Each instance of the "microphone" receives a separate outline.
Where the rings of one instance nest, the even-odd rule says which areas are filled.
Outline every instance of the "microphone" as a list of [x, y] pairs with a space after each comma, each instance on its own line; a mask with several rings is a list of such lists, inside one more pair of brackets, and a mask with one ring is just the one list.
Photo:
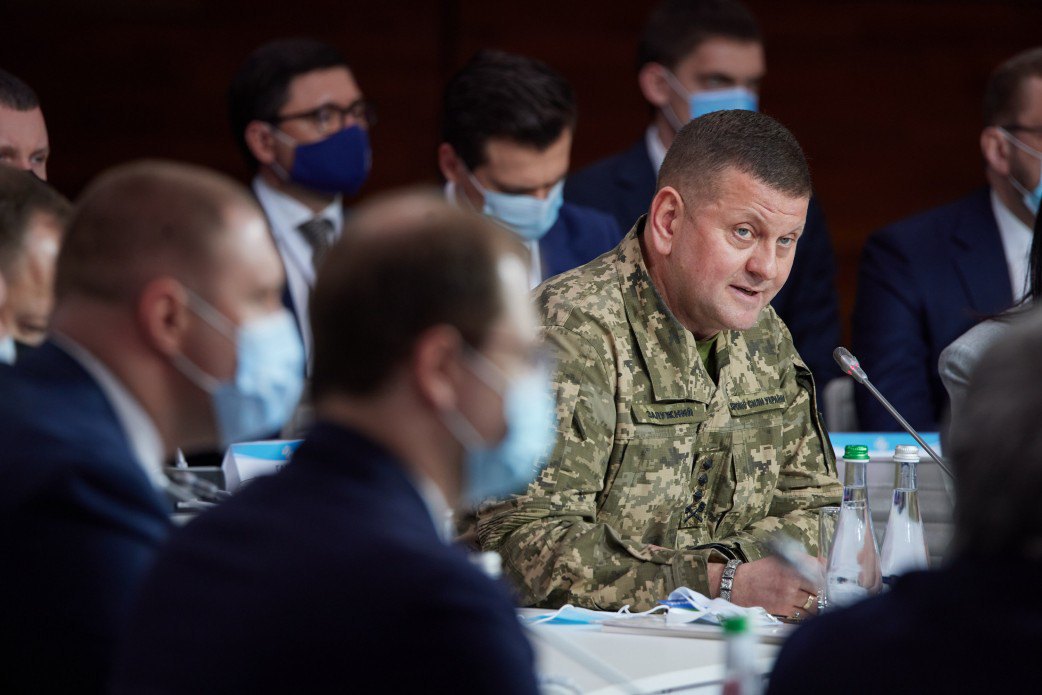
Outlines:
[[948, 476], [954, 477], [952, 471], [937, 453], [933, 450], [874, 386], [854, 355], [844, 347], [840, 346], [835, 349], [833, 353], [834, 358], [841, 369], [859, 383], [864, 385], [870, 392], [929, 455]]

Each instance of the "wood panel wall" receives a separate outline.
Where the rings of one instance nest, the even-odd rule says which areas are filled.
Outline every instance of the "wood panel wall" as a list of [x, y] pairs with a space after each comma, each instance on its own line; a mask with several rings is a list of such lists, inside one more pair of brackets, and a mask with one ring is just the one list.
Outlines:
[[[344, 50], [364, 91], [380, 105], [380, 122], [373, 134], [375, 169], [365, 194], [411, 183], [437, 181], [434, 153], [437, 141], [439, 92], [447, 76], [479, 48], [494, 47], [527, 53], [554, 65], [573, 82], [579, 97], [580, 119], [572, 161], [576, 168], [630, 144], [642, 131], [648, 114], [635, 85], [634, 52], [641, 25], [653, 1], [631, 0], [607, 3], [531, 0], [525, 3], [492, 3], [481, 0], [401, 0], [395, 3], [300, 0], [280, 6], [237, 0], [8, 0], [0, 7], [0, 65], [25, 79], [40, 93], [52, 140], [51, 182], [72, 197], [104, 167], [136, 157], [167, 157], [207, 164], [244, 179], [248, 176], [227, 130], [224, 95], [227, 82], [245, 55], [261, 42], [281, 36], [310, 35], [330, 41]], [[853, 304], [857, 256], [866, 236], [878, 226], [962, 195], [983, 182], [978, 144], [981, 93], [989, 71], [1006, 57], [1042, 42], [1042, 2], [1020, 0], [963, 0], [957, 1], [747, 0], [763, 26], [769, 63], [762, 108], [791, 127], [809, 155], [816, 186], [830, 223], [840, 268], [838, 284], [845, 319]]]

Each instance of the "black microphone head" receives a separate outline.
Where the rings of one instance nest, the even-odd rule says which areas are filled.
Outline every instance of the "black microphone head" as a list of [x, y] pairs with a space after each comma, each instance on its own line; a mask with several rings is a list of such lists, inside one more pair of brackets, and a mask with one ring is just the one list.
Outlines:
[[833, 353], [834, 358], [842, 370], [860, 383], [864, 383], [867, 379], [867, 375], [860, 366], [858, 361], [849, 350], [841, 346], [835, 349]]

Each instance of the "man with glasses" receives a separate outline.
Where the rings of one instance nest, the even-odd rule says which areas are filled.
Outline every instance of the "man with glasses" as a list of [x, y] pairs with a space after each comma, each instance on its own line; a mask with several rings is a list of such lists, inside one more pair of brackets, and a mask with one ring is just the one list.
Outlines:
[[[984, 101], [984, 127], [979, 138], [988, 185], [962, 199], [896, 223], [872, 234], [862, 253], [853, 324], [853, 340], [856, 353], [878, 388], [916, 429], [937, 430], [948, 409], [948, 399], [937, 369], [940, 351], [980, 320], [999, 313], [1024, 297], [1033, 226], [1042, 195], [1042, 47], [1018, 54], [993, 71], [986, 87]], [[857, 403], [860, 426], [867, 430], [898, 430], [897, 422], [865, 391], [859, 390]]]
[[364, 98], [345, 59], [334, 47], [312, 39], [285, 39], [266, 44], [250, 55], [234, 77], [228, 92], [231, 127], [244, 156], [256, 173], [252, 187], [266, 214], [288, 278], [283, 303], [295, 314], [308, 356], [311, 352], [311, 335], [307, 308], [317, 266], [342, 229], [344, 196], [354, 196], [366, 180], [372, 163], [368, 132], [374, 121], [373, 107]]

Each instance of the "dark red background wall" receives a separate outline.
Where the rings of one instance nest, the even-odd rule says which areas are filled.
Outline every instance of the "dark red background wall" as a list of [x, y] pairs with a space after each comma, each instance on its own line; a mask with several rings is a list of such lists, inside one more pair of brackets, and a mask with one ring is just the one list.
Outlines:
[[[313, 35], [338, 45], [351, 61], [363, 90], [380, 105], [380, 122], [373, 135], [376, 167], [365, 194], [408, 183], [436, 180], [437, 111], [441, 84], [479, 47], [496, 47], [527, 53], [553, 65], [571, 79], [579, 97], [580, 120], [572, 162], [577, 167], [630, 144], [643, 130], [647, 114], [635, 85], [633, 59], [639, 29], [652, 2], [629, 0], [605, 3], [538, 0], [516, 3], [458, 0], [375, 2], [297, 0], [279, 5], [236, 0], [7, 0], [0, 9], [0, 65], [27, 80], [41, 95], [52, 141], [51, 180], [71, 197], [99, 170], [125, 159], [160, 156], [203, 163], [247, 178], [225, 123], [224, 87], [249, 50], [269, 39], [289, 35]], [[838, 284], [845, 318], [852, 308], [857, 257], [866, 236], [877, 226], [965, 193], [983, 181], [978, 146], [981, 92], [990, 69], [1010, 55], [1042, 42], [1042, 3], [1035, 1], [865, 2], [817, 0], [748, 0], [764, 29], [769, 72], [762, 97], [763, 109], [789, 126], [804, 145], [832, 231], [840, 268]]]

